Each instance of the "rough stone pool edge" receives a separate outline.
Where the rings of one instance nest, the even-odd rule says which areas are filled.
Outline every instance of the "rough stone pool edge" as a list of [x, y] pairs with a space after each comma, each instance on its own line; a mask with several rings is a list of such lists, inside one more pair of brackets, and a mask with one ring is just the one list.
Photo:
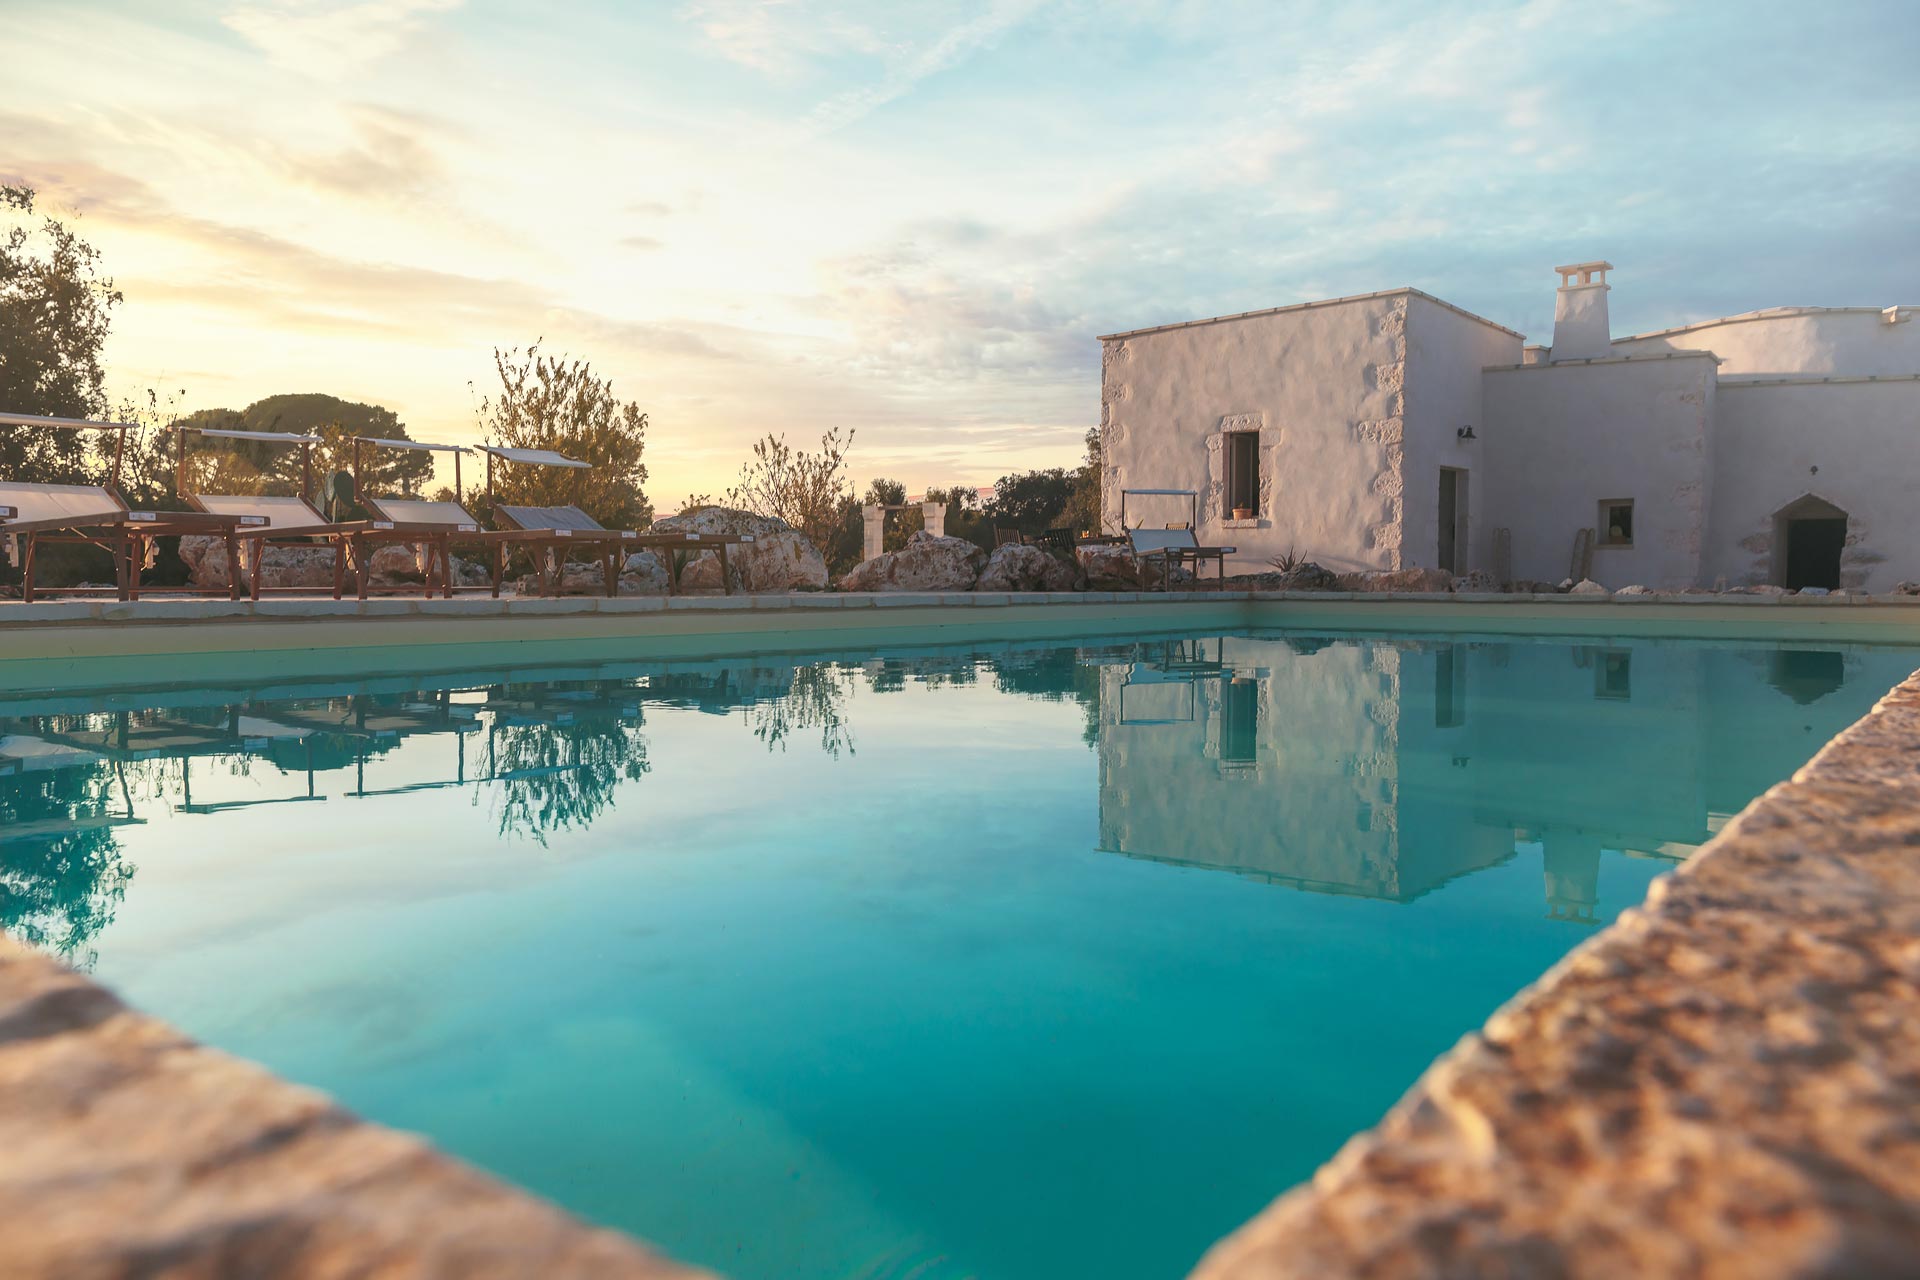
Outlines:
[[1627, 1276], [1748, 1277], [1910, 1275], [1920, 1252], [1920, 673], [1915, 673], [1798, 771], [1757, 799], [1684, 866], [1655, 883], [1646, 902], [1582, 945], [1433, 1065], [1384, 1119], [1208, 1254], [1193, 1280], [1281, 1280], [1294, 1277]]
[[[1435, 1063], [1386, 1119], [1215, 1249], [1194, 1275], [1202, 1280], [1354, 1275], [1402, 1277], [1475, 1274], [1768, 1276], [1894, 1273], [1920, 1248], [1920, 976], [1920, 674], [1915, 674], [1793, 776], [1756, 801], [1679, 871]], [[697, 1275], [436, 1152], [417, 1139], [356, 1120], [320, 1095], [193, 1042], [69, 970], [0, 938], [0, 1196], [0, 1253], [19, 1276], [113, 1275], [174, 1265], [202, 1274], [693, 1277]]]

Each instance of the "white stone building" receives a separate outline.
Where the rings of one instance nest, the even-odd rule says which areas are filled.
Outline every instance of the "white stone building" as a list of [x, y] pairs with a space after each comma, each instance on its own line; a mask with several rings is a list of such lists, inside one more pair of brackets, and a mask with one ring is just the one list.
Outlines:
[[[1883, 590], [1920, 575], [1920, 330], [1911, 307], [1783, 307], [1616, 339], [1608, 325], [1606, 262], [1562, 266], [1552, 347], [1527, 346], [1523, 335], [1410, 287], [1103, 336], [1104, 501], [1110, 532], [1117, 531], [1121, 489], [1184, 488], [1200, 492], [1199, 541], [1238, 547], [1234, 571], [1255, 571], [1287, 551], [1339, 571], [1430, 567], [1552, 583], [1582, 571], [1611, 588], [1773, 584]], [[1176, 498], [1129, 500], [1129, 524], [1174, 523], [1188, 517]]]

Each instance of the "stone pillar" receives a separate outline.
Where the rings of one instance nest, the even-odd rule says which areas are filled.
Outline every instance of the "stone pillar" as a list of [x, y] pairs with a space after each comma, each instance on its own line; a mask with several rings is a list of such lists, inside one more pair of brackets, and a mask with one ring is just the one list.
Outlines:
[[947, 504], [929, 502], [921, 504], [924, 531], [935, 538], [945, 536], [945, 523], [947, 511]]
[[884, 547], [886, 509], [881, 506], [869, 504], [862, 507], [864, 531], [863, 560], [870, 560], [882, 554]]

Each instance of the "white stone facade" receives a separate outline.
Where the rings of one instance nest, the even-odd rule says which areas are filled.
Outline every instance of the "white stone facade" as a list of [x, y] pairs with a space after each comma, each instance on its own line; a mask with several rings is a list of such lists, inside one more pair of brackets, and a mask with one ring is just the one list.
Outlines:
[[[1782, 308], [1612, 340], [1607, 320], [1608, 263], [1562, 267], [1553, 347], [1526, 347], [1523, 335], [1410, 288], [1114, 334], [1103, 338], [1104, 510], [1115, 533], [1122, 489], [1191, 489], [1200, 493], [1199, 541], [1238, 547], [1233, 571], [1253, 571], [1290, 552], [1340, 572], [1424, 567], [1507, 572], [1508, 579], [1557, 582], [1582, 567], [1606, 586], [1811, 585], [1882, 591], [1920, 571], [1920, 378], [1920, 330], [1911, 307]], [[1183, 522], [1188, 511], [1177, 499], [1131, 499], [1126, 518], [1135, 525]], [[1250, 446], [1258, 460], [1257, 485], [1228, 474]], [[1251, 517], [1235, 517], [1232, 495], [1258, 491]]]

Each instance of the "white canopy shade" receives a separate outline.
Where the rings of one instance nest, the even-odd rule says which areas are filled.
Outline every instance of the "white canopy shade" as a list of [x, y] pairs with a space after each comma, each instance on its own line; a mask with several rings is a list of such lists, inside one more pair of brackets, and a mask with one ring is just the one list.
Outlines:
[[414, 441], [368, 437], [354, 437], [356, 441], [387, 448], [422, 451], [437, 451], [461, 453], [469, 451], [465, 446]]
[[1131, 488], [1123, 490], [1123, 494], [1132, 495], [1152, 495], [1197, 497], [1196, 491], [1181, 489], [1152, 489]]
[[551, 450], [504, 447], [483, 445], [478, 447], [480, 452], [498, 457], [509, 462], [578, 468], [588, 468], [591, 464], [570, 458]]
[[315, 444], [324, 443], [323, 439], [317, 436], [282, 433], [208, 428], [187, 426], [175, 426], [174, 430], [184, 433], [191, 432], [211, 437], [261, 441], [288, 444]]
[[0, 412], [0, 424], [9, 425], [55, 427], [71, 429], [98, 429], [125, 430], [134, 429], [134, 424], [104, 421], [63, 418]]

